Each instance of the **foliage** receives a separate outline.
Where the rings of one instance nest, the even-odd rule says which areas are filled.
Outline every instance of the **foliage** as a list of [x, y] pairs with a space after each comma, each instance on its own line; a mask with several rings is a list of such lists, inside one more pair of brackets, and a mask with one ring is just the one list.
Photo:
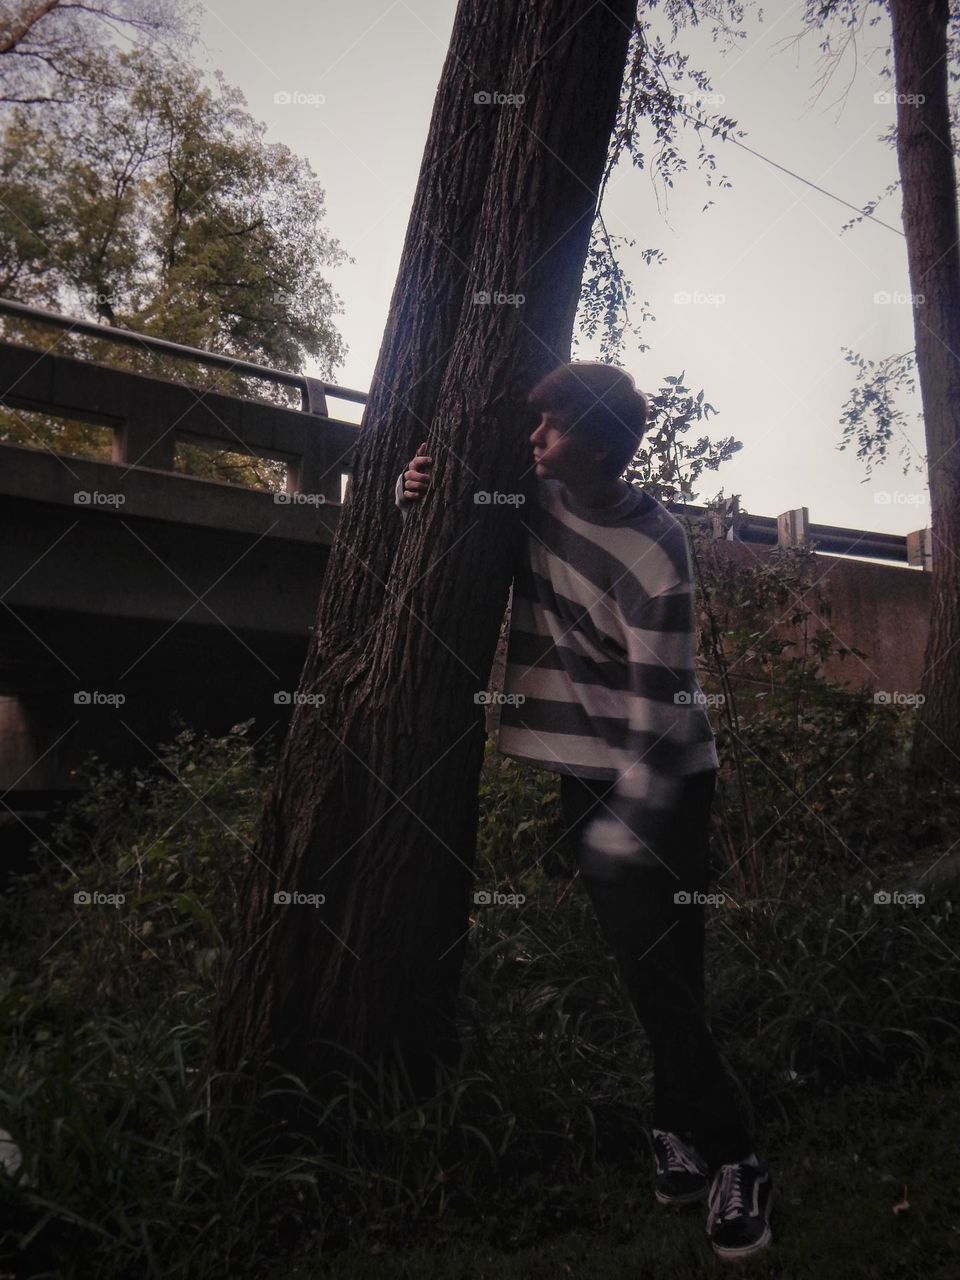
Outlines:
[[[309, 164], [281, 144], [265, 142], [265, 127], [246, 112], [242, 95], [218, 77], [211, 88], [191, 65], [140, 47], [129, 51], [109, 46], [85, 53], [85, 77], [66, 82], [67, 99], [55, 105], [7, 107], [0, 147], [0, 178], [6, 193], [0, 209], [0, 293], [18, 300], [108, 322], [141, 333], [296, 372], [309, 357], [320, 365], [318, 376], [329, 378], [345, 351], [333, 319], [343, 308], [326, 279], [327, 270], [343, 261], [346, 254], [324, 228], [324, 191]], [[6, 409], [0, 415], [2, 439], [69, 453], [88, 453], [91, 443], [89, 427]], [[71, 333], [58, 339], [57, 351], [182, 380], [185, 362]], [[194, 473], [276, 487], [269, 462], [223, 463], [186, 444], [182, 450]], [[248, 379], [232, 372], [189, 366], [196, 388], [250, 394]], [[10, 320], [6, 327], [45, 347], [50, 331]], [[293, 406], [294, 391], [262, 382], [253, 393]]]
[[[840, 450], [856, 444], [858, 457], [866, 463], [866, 477], [871, 476], [874, 467], [886, 461], [894, 430], [903, 438], [898, 454], [903, 461], [903, 472], [925, 470], [926, 458], [914, 456], [916, 452], [904, 430], [908, 417], [897, 401], [903, 392], [915, 396], [915, 354], [912, 350], [872, 360], [848, 348], [842, 348], [845, 360], [856, 368], [856, 380], [842, 409]], [[854, 76], [858, 65], [857, 42], [864, 28], [881, 31], [886, 42], [880, 61], [870, 69], [892, 87], [894, 78], [892, 32], [886, 0], [806, 0], [803, 16], [803, 30], [817, 33], [823, 69], [818, 81], [822, 94], [850, 52], [854, 59]], [[955, 137], [960, 135], [960, 11], [950, 12], [947, 27], [947, 54], [948, 100], [951, 130]], [[861, 214], [850, 219], [840, 230], [845, 233], [875, 213], [883, 200], [895, 195], [902, 185], [899, 177], [863, 204]], [[877, 137], [892, 148], [897, 148], [897, 125], [891, 124]], [[920, 424], [924, 418], [919, 410], [912, 416]]]
[[[909, 774], [909, 744], [917, 712], [913, 708], [876, 701], [863, 653], [842, 643], [830, 626], [830, 603], [818, 585], [824, 569], [811, 546], [776, 548], [757, 554], [747, 545], [719, 541], [702, 522], [688, 522], [700, 620], [700, 655], [721, 757], [721, 780], [715, 816], [728, 882], [746, 897], [778, 896], [795, 870], [812, 871], [829, 855], [831, 863], [853, 873], [859, 866], [875, 874], [909, 844], [919, 848], [937, 838], [936, 821], [920, 831], [915, 810], [918, 781]], [[847, 667], [846, 686], [827, 678], [827, 663]]]
[[[7, 295], [14, 287], [20, 300], [111, 318], [130, 329], [245, 358], [258, 357], [295, 370], [308, 354], [330, 369], [343, 355], [331, 323], [336, 301], [321, 272], [345, 255], [323, 229], [324, 197], [315, 173], [284, 145], [264, 142], [265, 128], [244, 110], [242, 95], [218, 77], [215, 90], [204, 85], [198, 71], [145, 52], [110, 49], [91, 54], [91, 84], [78, 87], [71, 102], [52, 112], [10, 108], [3, 139], [3, 179], [14, 208], [1, 210], [0, 241], [5, 272], [0, 287]], [[39, 215], [24, 230], [21, 212]]]
[[95, 85], [96, 65], [89, 60], [104, 43], [112, 42], [120, 46], [132, 43], [177, 54], [193, 41], [198, 7], [194, 0], [113, 0], [80, 4], [73, 0], [8, 0], [0, 13], [0, 103], [31, 105], [58, 105], [70, 101], [77, 85]]
[[[654, 34], [652, 18], [660, 0], [656, 0], [639, 11], [629, 45], [619, 108], [610, 143], [581, 292], [577, 344], [598, 341], [601, 359], [614, 363], [624, 354], [628, 341], [641, 352], [650, 349], [643, 339], [647, 323], [656, 318], [644, 301], [638, 317], [630, 314], [636, 288], [622, 271], [616, 254], [636, 245], [633, 238], [610, 236], [602, 215], [603, 195], [612, 172], [625, 156], [637, 169], [647, 169], [669, 189], [689, 166], [679, 142], [680, 130], [690, 126], [698, 137], [696, 162], [709, 188], [715, 183], [716, 156], [704, 146], [699, 130], [709, 129], [711, 137], [744, 136], [733, 119], [702, 109], [712, 89], [706, 73], [689, 67], [689, 56], [666, 45], [662, 37]], [[661, 9], [670, 26], [673, 44], [682, 26], [712, 20], [714, 38], [733, 40], [746, 37], [741, 28], [745, 7], [736, 0], [702, 0], [698, 7], [679, 0], [665, 0]], [[646, 265], [667, 261], [660, 249], [647, 248], [641, 252]], [[726, 175], [716, 177], [718, 188], [731, 187]]]
[[693, 499], [696, 495], [693, 487], [705, 471], [715, 471], [743, 446], [731, 436], [714, 441], [705, 435], [690, 443], [684, 438], [694, 422], [705, 421], [716, 411], [705, 399], [701, 389], [695, 397], [683, 383], [684, 372], [677, 376], [667, 375], [657, 393], [648, 392], [650, 415], [642, 447], [625, 473], [627, 481], [640, 483], [661, 501], [670, 501], [680, 498]]
[[[461, 1001], [463, 1053], [458, 1070], [438, 1078], [437, 1096], [415, 1104], [395, 1070], [358, 1068], [323, 1097], [308, 1098], [294, 1078], [280, 1086], [303, 1101], [317, 1123], [293, 1144], [222, 1104], [206, 1063], [210, 1014], [235, 914], [235, 889], [276, 749], [254, 755], [246, 722], [219, 739], [184, 731], [162, 749], [163, 766], [127, 773], [90, 758], [81, 779], [87, 788], [35, 852], [37, 869], [14, 883], [2, 901], [0, 1011], [6, 1053], [0, 1071], [0, 1120], [24, 1153], [21, 1170], [4, 1184], [6, 1268], [51, 1277], [286, 1275], [308, 1236], [313, 1263], [348, 1244], [377, 1251], [453, 1233], [535, 1240], [590, 1219], [615, 1168], [636, 1183], [646, 1156], [644, 1128], [651, 1086], [650, 1057], [585, 896], [573, 879], [547, 879], [542, 861], [559, 834], [555, 781], [488, 752], [483, 775], [477, 885], [525, 896], [521, 904], [473, 906]], [[713, 1020], [753, 1106], [771, 1132], [807, 1131], [810, 1107], [826, 1105], [832, 1088], [873, 1075], [895, 1090], [902, 1070], [912, 1092], [947, 1071], [960, 1041], [960, 1001], [940, 952], [960, 946], [950, 895], [931, 891], [923, 910], [875, 906], [872, 882], [838, 864], [820, 826], [810, 823], [808, 861], [793, 861], [780, 896], [727, 902], [708, 922]], [[128, 893], [119, 906], [73, 903], [80, 889]], [[887, 774], [868, 783], [874, 795], [892, 786]]]
[[[841, 422], [843, 430], [840, 449], [856, 443], [857, 457], [864, 461], [866, 477], [871, 477], [875, 466], [887, 460], [895, 432], [900, 437], [898, 454], [903, 463], [903, 475], [907, 474], [911, 469], [922, 474], [925, 470], [926, 457], [915, 457], [915, 450], [906, 433], [907, 416], [898, 403], [898, 393], [905, 390], [913, 396], [916, 391], [915, 375], [916, 359], [914, 351], [899, 353], [877, 361], [869, 360], [847, 348], [843, 348], [845, 359], [857, 370], [857, 379], [843, 408]], [[922, 421], [922, 414], [918, 413], [917, 418]]]

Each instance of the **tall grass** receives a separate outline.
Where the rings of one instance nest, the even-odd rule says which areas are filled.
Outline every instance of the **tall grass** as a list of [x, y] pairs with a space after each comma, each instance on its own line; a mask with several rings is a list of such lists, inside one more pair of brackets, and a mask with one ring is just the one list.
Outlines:
[[[225, 1107], [205, 1066], [216, 983], [231, 938], [240, 868], [252, 838], [271, 758], [254, 756], [246, 723], [219, 740], [185, 731], [163, 750], [164, 768], [127, 773], [88, 761], [85, 797], [64, 814], [30, 874], [16, 881], [2, 900], [0, 1121], [23, 1151], [22, 1167], [2, 1179], [3, 1265], [17, 1276], [189, 1277], [284, 1275], [308, 1238], [318, 1257], [357, 1242], [375, 1248], [499, 1229], [518, 1239], [555, 1230], [603, 1194], [605, 1168], [645, 1177], [651, 1068], [648, 1051], [580, 884], [543, 873], [559, 832], [556, 781], [489, 754], [484, 770], [477, 886], [525, 895], [523, 904], [475, 907], [461, 994], [462, 1056], [457, 1068], [440, 1074], [434, 1098], [415, 1102], [397, 1070], [357, 1068], [324, 1097], [310, 1097], [296, 1078], [277, 1085], [297, 1096], [315, 1122], [306, 1137], [259, 1131], [244, 1111]], [[806, 852], [776, 896], [727, 902], [708, 918], [710, 1014], [736, 1077], [760, 1124], [788, 1126], [810, 1098], [868, 1075], [886, 1080], [948, 1075], [960, 1040], [960, 999], [951, 965], [960, 949], [960, 930], [948, 889], [931, 890], [922, 908], [874, 903], [872, 879], [831, 861], [826, 837], [818, 866], [811, 824]], [[76, 904], [78, 890], [126, 896], [122, 905]]]

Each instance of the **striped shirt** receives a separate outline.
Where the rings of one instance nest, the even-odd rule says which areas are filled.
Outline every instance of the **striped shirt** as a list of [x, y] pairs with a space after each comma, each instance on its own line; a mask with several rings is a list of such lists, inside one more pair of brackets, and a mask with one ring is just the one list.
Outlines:
[[[617, 782], [583, 832], [580, 866], [587, 873], [612, 878], [620, 865], [669, 865], [665, 841], [685, 776], [719, 766], [715, 741], [695, 672], [695, 631], [689, 549], [683, 526], [655, 498], [630, 484], [616, 505], [599, 510], [580, 508], [560, 481], [538, 480], [538, 501], [522, 517], [528, 535], [515, 574], [498, 744], [502, 754], [550, 771]], [[396, 490], [397, 504], [404, 508], [402, 476]]]

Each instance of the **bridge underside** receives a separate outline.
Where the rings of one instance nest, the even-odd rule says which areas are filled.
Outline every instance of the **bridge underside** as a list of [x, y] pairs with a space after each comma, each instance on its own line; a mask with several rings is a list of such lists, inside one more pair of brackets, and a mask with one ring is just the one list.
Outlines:
[[[240, 721], [253, 718], [252, 741], [274, 733], [280, 741], [289, 721], [291, 703], [277, 700], [296, 691], [329, 551], [327, 538], [269, 535], [273, 507], [270, 495], [234, 492], [229, 499], [258, 506], [257, 520], [235, 521], [233, 529], [137, 515], [135, 510], [105, 510], [11, 496], [8, 490], [0, 509], [0, 538], [5, 549], [0, 628], [0, 829], [8, 860], [22, 866], [34, 834], [42, 836], [51, 807], [76, 789], [75, 766], [89, 751], [116, 765], [154, 764], [156, 745], [174, 737], [179, 721], [220, 735]], [[57, 465], [49, 455], [36, 454], [37, 466]], [[321, 518], [330, 521], [335, 512], [329, 507]]]

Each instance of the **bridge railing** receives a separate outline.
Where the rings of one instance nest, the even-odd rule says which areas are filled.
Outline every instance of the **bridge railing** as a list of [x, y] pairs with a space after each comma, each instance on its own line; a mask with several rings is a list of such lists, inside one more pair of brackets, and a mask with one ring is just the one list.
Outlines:
[[[221, 393], [0, 340], [0, 404], [106, 425], [113, 428], [113, 461], [134, 468], [147, 468], [179, 474], [174, 469], [176, 440], [202, 441], [286, 463], [286, 493], [322, 495], [323, 502], [340, 504], [343, 475], [349, 475], [358, 426], [329, 416], [327, 397], [364, 405], [368, 394], [306, 376], [25, 305], [0, 298], [0, 314], [57, 328], [300, 389], [302, 406], [300, 411], [253, 399]], [[805, 506], [773, 517], [741, 513], [733, 501], [725, 514], [704, 506], [671, 504], [671, 509], [693, 518], [712, 521], [715, 537], [769, 546], [811, 543], [822, 552], [931, 568], [932, 539], [929, 527], [905, 535], [811, 523]]]
[[13, 408], [106, 426], [113, 431], [112, 462], [174, 473], [177, 441], [200, 442], [286, 463], [285, 492], [318, 494], [331, 504], [340, 504], [342, 476], [349, 473], [358, 426], [329, 416], [327, 398], [364, 404], [366, 393], [302, 375], [224, 356], [111, 326], [104, 326], [0, 299], [0, 314], [78, 333], [299, 389], [302, 403], [300, 411], [265, 401], [209, 390], [8, 341], [0, 341], [0, 402]]

